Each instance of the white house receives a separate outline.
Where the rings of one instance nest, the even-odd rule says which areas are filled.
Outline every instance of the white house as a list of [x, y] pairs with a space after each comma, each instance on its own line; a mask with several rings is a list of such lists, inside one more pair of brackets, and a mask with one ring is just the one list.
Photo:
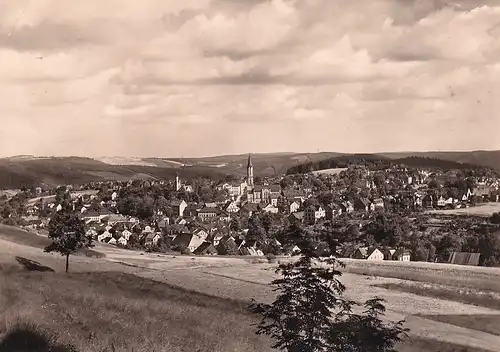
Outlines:
[[161, 237], [159, 234], [155, 233], [149, 233], [146, 237], [145, 242], [145, 246], [148, 246], [157, 245], [158, 242]]
[[372, 248], [365, 247], [361, 247], [356, 250], [353, 256], [354, 259], [360, 259], [371, 260], [375, 261], [384, 260], [384, 254], [378, 249], [374, 247]]
[[274, 205], [273, 204], [269, 204], [262, 209], [265, 212], [271, 213], [275, 214], [278, 213], [279, 209]]
[[104, 242], [106, 239], [111, 238], [113, 237], [111, 233], [108, 231], [104, 231], [102, 234], [98, 235], [97, 239], [98, 239], [99, 242]]
[[121, 236], [118, 240], [118, 243], [124, 246], [126, 246], [128, 242], [128, 240], [122, 236], [122, 238]]
[[446, 206], [446, 199], [444, 197], [440, 196], [437, 202], [438, 207], [442, 207]]
[[121, 235], [126, 241], [129, 241], [130, 238], [132, 234], [133, 233], [128, 230], [124, 230]]
[[398, 248], [393, 255], [393, 260], [400, 261], [410, 261], [411, 259], [411, 255], [410, 251], [406, 250], [403, 248]]
[[224, 208], [225, 211], [229, 213], [237, 213], [239, 211], [239, 207], [237, 206], [236, 202], [232, 201], [233, 202], [229, 202]]
[[290, 202], [289, 208], [289, 212], [292, 213], [297, 212], [299, 210], [300, 206], [299, 202], [295, 201], [294, 200], [291, 204]]

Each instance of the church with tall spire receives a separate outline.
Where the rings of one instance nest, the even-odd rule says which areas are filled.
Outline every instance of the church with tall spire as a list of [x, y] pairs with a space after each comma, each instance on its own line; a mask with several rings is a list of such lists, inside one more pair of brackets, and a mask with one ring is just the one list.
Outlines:
[[248, 157], [247, 170], [247, 178], [246, 183], [247, 181], [247, 188], [250, 189], [248, 190], [253, 189], [254, 183], [254, 179], [253, 166], [252, 161], [250, 153]]

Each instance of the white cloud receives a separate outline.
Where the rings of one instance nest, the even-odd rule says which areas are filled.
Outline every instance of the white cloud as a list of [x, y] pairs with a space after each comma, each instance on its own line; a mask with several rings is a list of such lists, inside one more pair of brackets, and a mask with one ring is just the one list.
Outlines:
[[333, 150], [350, 151], [429, 149], [500, 148], [494, 133], [500, 126], [498, 95], [500, 91], [500, 28], [498, 24], [500, 9], [491, 1], [455, 1], [461, 8], [439, 0], [377, 0], [227, 1], [223, 0], [157, 1], [114, 0], [71, 2], [61, 0], [13, 1], [0, 0], [0, 92], [2, 99], [0, 110], [4, 124], [0, 146], [5, 153], [66, 154], [178, 155], [283, 150]]

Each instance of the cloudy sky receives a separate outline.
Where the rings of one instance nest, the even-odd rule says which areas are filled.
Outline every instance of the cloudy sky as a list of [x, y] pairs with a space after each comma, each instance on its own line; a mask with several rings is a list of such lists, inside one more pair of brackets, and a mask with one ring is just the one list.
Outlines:
[[0, 154], [115, 156], [198, 156], [231, 153], [287, 151], [331, 151], [352, 152], [438, 150], [500, 149], [500, 0], [178, 0], [0, 0]]

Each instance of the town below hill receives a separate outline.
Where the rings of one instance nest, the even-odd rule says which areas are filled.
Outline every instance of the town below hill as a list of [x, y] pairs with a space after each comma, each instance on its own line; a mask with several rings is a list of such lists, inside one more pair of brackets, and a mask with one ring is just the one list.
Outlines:
[[175, 174], [169, 179], [138, 179], [91, 182], [83, 184], [68, 184], [56, 187], [44, 186], [31, 187], [3, 194], [0, 200], [0, 222], [46, 235], [50, 218], [68, 204], [85, 224], [87, 235], [100, 242], [131, 249], [199, 255], [242, 255], [259, 256], [296, 255], [303, 250], [300, 234], [306, 233], [320, 255], [372, 260], [418, 261], [491, 266], [500, 265], [500, 213], [492, 213], [481, 216], [461, 216], [442, 214], [435, 210], [461, 211], [489, 204], [489, 209], [500, 209], [500, 180], [495, 172], [488, 168], [470, 166], [444, 170], [438, 167], [417, 167], [409, 165], [360, 161], [351, 163], [333, 173], [300, 173], [283, 176], [262, 176], [255, 171], [253, 157], [247, 157], [245, 177], [223, 176], [218, 180], [191, 174], [190, 178]]
[[[246, 173], [246, 163], [248, 155], [227, 155], [198, 158], [136, 158], [114, 157], [91, 158], [75, 157], [36, 157], [27, 155], [0, 159], [0, 189], [11, 189], [41, 186], [54, 187], [66, 184], [83, 184], [108, 180], [123, 181], [134, 179], [155, 181], [170, 180], [178, 173], [184, 179], [207, 177], [217, 181], [225, 176], [245, 177]], [[421, 152], [362, 154], [351, 154], [330, 152], [308, 153], [284, 153], [252, 154], [252, 158], [255, 174], [261, 177], [274, 177], [297, 172], [306, 172], [343, 166], [332, 166], [356, 164], [361, 160], [382, 161], [386, 163], [399, 164], [422, 168], [439, 168], [443, 170], [483, 167], [500, 172], [500, 151], [471, 151], [469, 152]]]

